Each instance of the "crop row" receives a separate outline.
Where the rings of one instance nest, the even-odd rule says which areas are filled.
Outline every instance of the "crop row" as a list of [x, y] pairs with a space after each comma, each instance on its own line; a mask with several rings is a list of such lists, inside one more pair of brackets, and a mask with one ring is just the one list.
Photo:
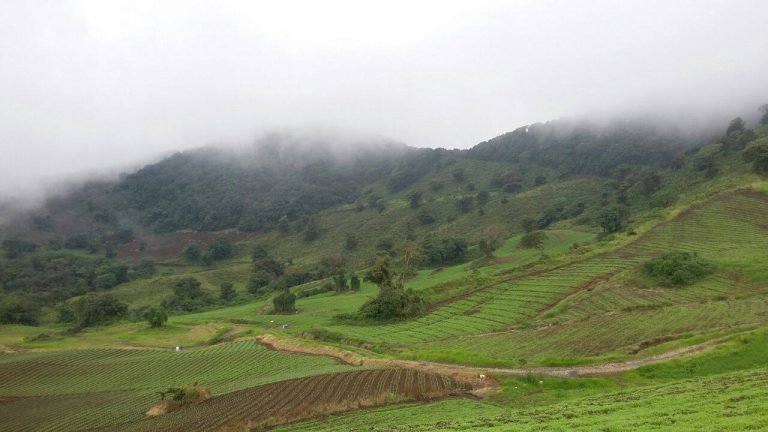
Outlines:
[[664, 336], [679, 337], [686, 333], [714, 331], [719, 328], [768, 322], [768, 300], [759, 297], [741, 300], [719, 301], [700, 304], [694, 303], [647, 310], [641, 310], [613, 315], [602, 315], [583, 321], [540, 328], [533, 328], [506, 333], [459, 338], [422, 344], [421, 350], [461, 350], [501, 359], [520, 359], [535, 360], [549, 357], [580, 356], [596, 356], [617, 352], [625, 352], [636, 344]]
[[1, 356], [0, 369], [0, 395], [11, 396], [28, 396], [128, 390], [156, 390], [165, 386], [196, 382], [206, 383], [214, 393], [222, 393], [269, 382], [316, 374], [348, 370], [348, 366], [340, 365], [322, 357], [295, 355], [269, 350], [252, 340], [205, 348], [193, 349], [178, 352], [164, 351], [116, 350], [86, 350], [26, 353]]

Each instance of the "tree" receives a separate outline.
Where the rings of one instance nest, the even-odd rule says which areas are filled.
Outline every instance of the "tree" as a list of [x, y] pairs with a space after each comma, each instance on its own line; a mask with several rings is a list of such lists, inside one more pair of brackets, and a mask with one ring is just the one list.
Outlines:
[[11, 324], [34, 325], [39, 325], [40, 305], [27, 296], [21, 295], [9, 295], [0, 299], [0, 324]]
[[745, 124], [744, 120], [740, 117], [736, 117], [730, 122], [728, 127], [726, 131], [726, 135], [730, 135], [731, 133], [738, 132], [742, 132], [745, 128]]
[[295, 311], [295, 306], [296, 296], [288, 291], [286, 290], [281, 293], [273, 298], [273, 306], [274, 312], [279, 313], [286, 313]]
[[311, 242], [319, 238], [320, 234], [320, 230], [319, 226], [317, 222], [313, 217], [307, 223], [304, 234], [304, 241]]
[[88, 294], [70, 303], [63, 305], [65, 309], [69, 309], [69, 313], [60, 313], [60, 317], [65, 317], [70, 319], [75, 323], [78, 328], [83, 328], [106, 323], [114, 319], [124, 316], [128, 309], [127, 305], [119, 301], [109, 294]]
[[160, 308], [151, 307], [145, 312], [144, 317], [149, 324], [151, 328], [158, 328], [164, 326], [168, 320], [168, 316], [164, 309]]
[[148, 278], [154, 275], [156, 271], [155, 263], [151, 258], [145, 257], [133, 268], [131, 275], [131, 279]]
[[768, 125], [768, 104], [766, 104], [759, 107], [757, 110], [763, 114], [760, 120], [760, 124], [764, 126]]
[[462, 168], [457, 168], [457, 169], [453, 171], [452, 176], [455, 181], [459, 183], [463, 182], [465, 178], [464, 171]]
[[347, 291], [347, 280], [345, 272], [341, 269], [333, 278], [336, 293], [341, 293]]
[[644, 268], [644, 272], [658, 281], [662, 285], [682, 286], [690, 284], [714, 272], [714, 265], [704, 260], [695, 253], [686, 252], [672, 251], [663, 254], [645, 263]]
[[485, 205], [489, 201], [490, 195], [488, 191], [481, 191], [477, 193], [476, 198], [479, 204], [481, 205]]
[[278, 277], [284, 274], [285, 270], [285, 265], [279, 261], [275, 259], [271, 258], [267, 258], [258, 260], [253, 263], [253, 270], [256, 272], [262, 271], [268, 273], [274, 277]]
[[173, 288], [174, 294], [163, 302], [163, 307], [170, 310], [191, 311], [207, 306], [213, 303], [213, 299], [210, 293], [204, 290], [200, 282], [196, 279], [192, 277], [186, 277], [177, 281]]
[[27, 253], [32, 252], [38, 248], [36, 244], [30, 242], [24, 241], [14, 237], [6, 238], [2, 243], [2, 247], [5, 252], [5, 256], [9, 259], [13, 259], [18, 258]]
[[407, 197], [409, 201], [410, 208], [415, 209], [421, 206], [422, 202], [422, 192], [414, 192], [410, 194]]
[[391, 266], [391, 257], [387, 255], [379, 255], [377, 261], [373, 267], [367, 271], [364, 277], [364, 280], [374, 283], [380, 287], [389, 288], [394, 288], [395, 286], [394, 275]]
[[498, 224], [494, 224], [484, 228], [480, 236], [478, 245], [481, 251], [486, 258], [493, 257], [493, 253], [500, 245], [504, 235], [505, 230], [503, 226]]
[[391, 256], [395, 254], [394, 247], [394, 241], [390, 238], [381, 238], [376, 245], [376, 250], [380, 252], [385, 252]]
[[744, 161], [752, 164], [753, 170], [759, 174], [768, 175], [768, 142], [763, 144], [758, 144], [750, 146], [744, 151], [743, 156]]
[[266, 258], [269, 256], [269, 252], [267, 248], [262, 244], [257, 244], [252, 250], [251, 257], [253, 262]]
[[379, 292], [377, 296], [363, 304], [359, 311], [360, 316], [365, 318], [383, 321], [397, 319], [404, 319], [413, 317], [423, 313], [425, 301], [422, 294], [411, 289], [404, 289], [402, 284], [395, 275], [391, 267], [391, 258], [386, 255], [381, 255], [374, 266], [366, 273], [365, 280], [379, 285]]
[[212, 243], [208, 247], [207, 253], [212, 259], [216, 261], [225, 259], [230, 258], [233, 254], [233, 245], [231, 241], [225, 238], [218, 238]]
[[353, 273], [350, 279], [350, 289], [353, 291], [359, 291], [360, 287], [361, 284], [360, 279], [357, 275]]
[[270, 283], [273, 280], [274, 276], [267, 272], [262, 270], [258, 270], [249, 279], [247, 285], [247, 290], [252, 294], [256, 295], [261, 293], [265, 287], [267, 287]]
[[529, 217], [525, 217], [521, 222], [521, 227], [523, 228], [524, 232], [529, 233], [535, 230], [537, 225], [537, 221], [534, 219]]
[[101, 290], [106, 290], [111, 288], [117, 285], [118, 283], [117, 279], [113, 273], [106, 273], [104, 274], [98, 275], [94, 281], [94, 285], [96, 289]]
[[616, 206], [608, 207], [598, 214], [598, 222], [603, 230], [604, 233], [614, 233], [619, 231], [625, 227], [628, 214], [628, 210], [625, 206], [615, 205]]
[[226, 303], [230, 302], [236, 298], [237, 294], [233, 286], [232, 282], [226, 281], [228, 282], [223, 282], [220, 286], [220, 299]]
[[185, 248], [183, 253], [185, 258], [190, 261], [195, 262], [199, 261], [202, 255], [202, 251], [197, 243], [189, 243]]
[[406, 276], [416, 275], [415, 266], [424, 258], [424, 251], [421, 245], [413, 241], [407, 240], [400, 245], [400, 250], [401, 262], [403, 270], [400, 276], [400, 283], [402, 284]]
[[455, 203], [455, 204], [458, 210], [462, 213], [467, 213], [471, 210], [473, 201], [473, 197], [465, 197], [458, 199]]
[[435, 240], [427, 239], [421, 244], [424, 251], [424, 260], [427, 265], [433, 266], [442, 265], [454, 262], [464, 261], [468, 247], [468, 244], [466, 240], [459, 238], [449, 237]]
[[520, 242], [520, 247], [532, 249], [533, 248], [543, 250], [544, 242], [548, 237], [544, 231], [534, 231], [526, 233], [521, 239]]
[[358, 246], [358, 241], [355, 235], [353, 234], [347, 234], [346, 238], [345, 239], [345, 244], [344, 246], [347, 251], [351, 251], [355, 250]]

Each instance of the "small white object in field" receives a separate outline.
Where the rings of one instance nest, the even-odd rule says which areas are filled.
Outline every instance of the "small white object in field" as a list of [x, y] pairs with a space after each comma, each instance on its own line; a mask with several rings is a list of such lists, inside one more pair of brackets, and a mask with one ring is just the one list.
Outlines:
[[543, 380], [540, 380], [539, 383], [541, 385], [543, 385], [544, 381], [543, 383]]
[[481, 375], [480, 373], [479, 378], [481, 381], [486, 379], [486, 375], [482, 374]]

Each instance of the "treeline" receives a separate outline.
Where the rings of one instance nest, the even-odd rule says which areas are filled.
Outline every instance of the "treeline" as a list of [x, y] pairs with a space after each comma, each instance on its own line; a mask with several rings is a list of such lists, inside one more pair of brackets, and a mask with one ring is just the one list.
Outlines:
[[67, 251], [53, 251], [35, 248], [20, 256], [11, 254], [5, 256], [13, 258], [0, 260], [0, 323], [37, 324], [41, 307], [57, 305], [71, 298], [94, 292], [104, 292], [120, 284], [136, 279], [151, 277], [155, 272], [154, 262], [150, 259], [144, 259], [135, 265], [95, 255], [85, 255]]
[[[212, 231], [235, 228], [245, 231], [258, 231], [277, 227], [281, 221], [294, 221], [342, 203], [353, 202], [359, 196], [361, 186], [391, 175], [394, 189], [411, 178], [408, 173], [423, 165], [418, 163], [420, 151], [412, 150], [385, 154], [386, 148], [363, 153], [357, 157], [320, 157], [312, 161], [305, 156], [282, 154], [283, 149], [277, 144], [266, 148], [259, 148], [250, 153], [237, 154], [211, 149], [179, 153], [128, 176], [115, 187], [106, 205], [123, 211], [134, 210], [139, 211], [141, 223], [157, 232], [168, 232], [181, 229]], [[404, 175], [405, 180], [396, 180]]]
[[598, 125], [584, 121], [566, 120], [559, 120], [546, 123], [539, 123], [519, 128], [513, 131], [479, 144], [466, 152], [468, 157], [483, 160], [524, 164], [525, 165], [536, 164], [554, 169], [564, 175], [586, 174], [608, 176], [614, 168], [623, 164], [628, 165], [655, 167], [668, 167], [673, 160], [696, 143], [680, 132], [650, 123], [634, 122], [617, 122], [607, 125]]

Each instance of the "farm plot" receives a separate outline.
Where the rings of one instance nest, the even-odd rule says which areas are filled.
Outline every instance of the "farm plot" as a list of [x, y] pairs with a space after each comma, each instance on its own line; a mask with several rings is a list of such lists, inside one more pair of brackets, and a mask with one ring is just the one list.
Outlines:
[[768, 383], [768, 370], [758, 370], [728, 374], [636, 388], [529, 408], [502, 408], [479, 403], [445, 401], [417, 407], [402, 405], [344, 414], [327, 418], [311, 420], [281, 427], [278, 431], [339, 431], [362, 430], [377, 432], [400, 430], [419, 432], [448, 430], [535, 431], [563, 430], [572, 431], [656, 431], [661, 430], [678, 431], [763, 430], [768, 422], [768, 412], [764, 408], [768, 401], [768, 394], [764, 391]]
[[338, 364], [329, 359], [312, 356], [292, 355], [267, 349], [253, 341], [243, 341], [204, 348], [185, 350], [180, 352], [131, 350], [99, 349], [21, 353], [0, 355], [0, 396], [30, 396], [132, 390], [157, 390], [164, 386], [199, 382], [209, 387], [213, 393], [218, 394], [266, 383], [310, 375], [348, 370], [352, 367]]
[[481, 354], [493, 359], [504, 359], [514, 361], [525, 359], [531, 364], [554, 358], [590, 357], [611, 354], [626, 355], [640, 343], [666, 337], [678, 338], [687, 333], [701, 333], [729, 327], [768, 324], [768, 299], [762, 298], [749, 299], [675, 305], [651, 310], [640, 310], [612, 315], [600, 315], [590, 319], [573, 323], [486, 335], [465, 337], [422, 344], [420, 348], [423, 352], [446, 350], [458, 351], [463, 350]]
[[461, 394], [468, 390], [469, 386], [444, 376], [411, 369], [378, 369], [323, 375], [268, 384], [231, 393], [202, 402], [189, 409], [184, 409], [157, 417], [120, 425], [120, 430], [129, 431], [210, 431], [229, 428], [258, 428], [366, 406], [373, 406], [395, 401], [432, 399]]

